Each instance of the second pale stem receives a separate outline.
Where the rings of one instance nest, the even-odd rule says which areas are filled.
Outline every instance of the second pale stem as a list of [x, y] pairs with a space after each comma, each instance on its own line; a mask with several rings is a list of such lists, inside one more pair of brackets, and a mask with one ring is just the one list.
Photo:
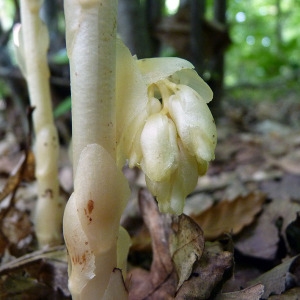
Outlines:
[[19, 52], [19, 62], [23, 73], [26, 79], [28, 87], [31, 105], [36, 108], [33, 114], [33, 122], [36, 138], [35, 148], [36, 152], [36, 168], [35, 173], [38, 184], [38, 198], [35, 221], [37, 238], [40, 246], [47, 246], [61, 243], [61, 226], [64, 204], [59, 196], [58, 169], [57, 170], [58, 152], [58, 135], [53, 121], [51, 101], [49, 79], [50, 74], [47, 62], [47, 51], [49, 44], [49, 37], [47, 29], [38, 16], [41, 5], [41, 1], [27, 0], [20, 1], [22, 27], [19, 37], [20, 41]]

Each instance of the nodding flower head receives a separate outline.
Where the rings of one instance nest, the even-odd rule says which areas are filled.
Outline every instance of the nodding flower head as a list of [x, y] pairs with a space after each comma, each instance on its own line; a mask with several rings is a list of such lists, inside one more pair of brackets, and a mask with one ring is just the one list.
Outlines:
[[129, 143], [125, 143], [128, 150], [126, 154], [130, 166], [139, 166], [144, 171], [148, 188], [157, 199], [161, 211], [178, 214], [182, 213], [185, 199], [188, 194], [192, 192], [196, 185], [198, 176], [206, 173], [209, 161], [214, 160], [214, 151], [216, 146], [217, 136], [215, 123], [212, 115], [207, 105], [211, 100], [213, 95], [211, 90], [205, 82], [201, 79], [188, 61], [177, 58], [154, 58], [150, 59], [135, 60], [135, 71], [139, 73], [138, 77], [140, 82], [143, 82], [143, 93], [139, 97], [139, 106], [140, 111], [137, 115], [136, 120], [131, 122], [124, 136]]

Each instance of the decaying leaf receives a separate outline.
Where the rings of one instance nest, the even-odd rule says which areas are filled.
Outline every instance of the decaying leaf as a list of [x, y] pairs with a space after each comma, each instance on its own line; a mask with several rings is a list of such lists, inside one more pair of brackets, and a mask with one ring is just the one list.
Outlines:
[[263, 272], [257, 268], [257, 266], [248, 260], [246, 258], [241, 264], [241, 261], [238, 257], [235, 262], [234, 271], [234, 275], [224, 284], [222, 289], [222, 293], [229, 293], [233, 292], [238, 291], [246, 287], [246, 283], [256, 278], [262, 274]]
[[194, 263], [200, 259], [202, 255], [204, 247], [204, 240], [203, 233], [200, 227], [194, 225], [188, 217], [184, 215], [179, 216], [181, 217], [174, 216], [171, 225], [173, 234], [170, 235], [169, 246], [171, 256], [174, 263], [175, 268], [178, 275], [178, 281], [177, 290], [180, 288], [184, 281], [188, 280], [191, 274], [193, 269]]
[[2, 232], [5, 236], [10, 247], [10, 251], [12, 255], [20, 256], [12, 249], [18, 250], [20, 244], [21, 242], [23, 247], [29, 244], [33, 239], [34, 229], [28, 212], [24, 212], [19, 210], [14, 207], [12, 207], [7, 213], [1, 222]]
[[[285, 234], [287, 226], [295, 219], [296, 212], [300, 210], [300, 205], [287, 199], [280, 199], [276, 199], [264, 206], [264, 212], [258, 217], [256, 222], [245, 228], [241, 235], [235, 239], [235, 248], [244, 255], [266, 260], [271, 261], [276, 259], [280, 243], [280, 235], [286, 240]], [[285, 247], [289, 248], [288, 243], [285, 243]]]
[[152, 240], [153, 259], [150, 272], [140, 269], [135, 269], [128, 275], [129, 299], [206, 299], [218, 291], [221, 286], [232, 274], [233, 258], [233, 248], [231, 241], [228, 237], [221, 242], [206, 243], [204, 249], [204, 242], [203, 233], [200, 227], [190, 218], [184, 214], [177, 217], [159, 213], [156, 203], [151, 195], [146, 190], [142, 190], [140, 194], [140, 204], [142, 215], [146, 225], [149, 229]]
[[275, 166], [282, 168], [285, 171], [289, 173], [294, 174], [300, 175], [300, 150], [295, 150], [291, 152], [279, 159], [274, 159], [270, 157], [268, 157], [270, 163], [274, 165]]
[[199, 226], [188, 217], [184, 215], [177, 217], [159, 213], [157, 205], [152, 196], [146, 190], [142, 190], [140, 194], [140, 205], [145, 224], [149, 229], [152, 239], [153, 259], [150, 272], [139, 269], [135, 269], [128, 275], [129, 280], [129, 299], [173, 299], [177, 290], [179, 289], [183, 282], [189, 278], [193, 271], [193, 267], [202, 255], [204, 244], [203, 234]]
[[22, 180], [27, 181], [33, 181], [35, 177], [35, 160], [34, 155], [30, 148], [32, 135], [32, 125], [31, 120], [32, 114], [35, 108], [33, 107], [29, 107], [27, 112], [27, 116], [29, 128], [29, 132], [28, 132], [26, 144], [24, 153], [21, 156], [18, 163], [11, 173], [5, 185], [0, 193], [0, 204], [9, 194], [13, 194], [12, 195], [11, 199], [13, 199], [17, 189], [19, 185]]
[[60, 246], [44, 250], [40, 250], [29, 254], [5, 264], [0, 267], [0, 299], [23, 299], [27, 300], [44, 299], [71, 299], [67, 284], [67, 267], [65, 247]]
[[231, 232], [235, 234], [239, 233], [244, 227], [252, 223], [256, 215], [261, 211], [265, 198], [263, 194], [259, 193], [251, 193], [246, 196], [240, 196], [232, 201], [222, 201], [216, 205], [206, 210], [198, 215], [189, 215], [200, 225], [204, 232], [205, 238], [209, 240], [215, 239], [221, 235], [225, 232]]
[[179, 290], [176, 296], [175, 300], [194, 299], [208, 299], [217, 293], [225, 281], [232, 275], [233, 265], [233, 254], [231, 240], [229, 239], [220, 242], [206, 243], [203, 255], [199, 261], [197, 261], [190, 278], [182, 286]]
[[8, 242], [6, 237], [5, 236], [0, 229], [0, 257], [2, 258], [5, 253]]
[[300, 213], [298, 212], [297, 211], [297, 216], [295, 220], [293, 221], [287, 226], [285, 231], [287, 240], [292, 251], [299, 255], [300, 251]]
[[300, 291], [300, 287], [296, 287], [289, 290], [280, 295], [273, 295], [268, 298], [268, 300], [299, 300]]
[[32, 299], [40, 299], [37, 297], [41, 297], [45, 300], [48, 294], [49, 296], [49, 289], [43, 284], [37, 283], [35, 279], [29, 277], [25, 277], [20, 274], [12, 275], [2, 280], [0, 286], [0, 299], [13, 299], [19, 300], [23, 299], [27, 300]]
[[264, 292], [264, 286], [261, 284], [257, 284], [239, 291], [226, 293], [219, 294], [214, 300], [260, 300]]
[[246, 256], [251, 257], [262, 259], [270, 261], [275, 259], [277, 253], [280, 240], [278, 233], [278, 229], [275, 224], [276, 223], [271, 222], [269, 217], [265, 210], [260, 218], [258, 218], [257, 222], [246, 228], [244, 230], [240, 236], [235, 239], [235, 248], [242, 254]]
[[57, 246], [53, 247], [40, 250], [35, 251], [18, 258], [12, 260], [4, 264], [0, 265], [0, 276], [4, 275], [9, 272], [22, 268], [28, 264], [30, 264], [36, 261], [36, 260], [47, 259], [57, 259], [62, 261], [66, 261], [66, 251], [65, 246]]
[[264, 299], [268, 297], [272, 294], [278, 295], [294, 287], [300, 287], [300, 256], [298, 256], [291, 258], [279, 265], [250, 282], [249, 281], [249, 285], [251, 285], [259, 283], [263, 284], [265, 288], [264, 293], [262, 297]]
[[10, 175], [5, 185], [0, 193], [0, 202], [4, 200], [8, 195], [12, 193], [13, 194], [15, 193], [19, 185], [22, 180], [31, 181], [34, 179], [34, 171], [35, 167], [34, 160], [34, 156], [33, 152], [29, 151], [26, 151], [21, 157], [17, 165]]
[[141, 211], [144, 221], [152, 236], [153, 260], [150, 272], [138, 269], [132, 271], [126, 278], [130, 278], [129, 289], [129, 299], [137, 300], [146, 298], [151, 299], [164, 299], [170, 299], [175, 293], [178, 280], [176, 275], [174, 269], [169, 251], [169, 245], [165, 230], [168, 232], [168, 228], [170, 225], [170, 219], [167, 221], [162, 218], [151, 196], [143, 189], [140, 196], [144, 201], [141, 200]]
[[299, 199], [300, 189], [300, 175], [291, 174], [286, 172], [283, 176], [274, 180], [268, 180], [261, 182], [260, 187], [263, 192], [271, 199], [291, 199], [296, 201]]
[[[299, 249], [299, 244], [297, 247], [296, 245], [298, 241], [297, 237], [297, 222], [295, 220], [298, 212], [300, 212], [300, 204], [299, 200], [300, 188], [300, 176], [292, 174], [285, 174], [280, 181], [267, 181], [262, 184], [262, 189], [268, 196], [272, 201], [266, 208], [265, 212], [268, 214], [270, 223], [274, 223], [278, 220], [280, 220], [280, 233], [285, 241], [285, 245], [289, 253], [297, 254]], [[292, 224], [294, 220], [296, 223]]]

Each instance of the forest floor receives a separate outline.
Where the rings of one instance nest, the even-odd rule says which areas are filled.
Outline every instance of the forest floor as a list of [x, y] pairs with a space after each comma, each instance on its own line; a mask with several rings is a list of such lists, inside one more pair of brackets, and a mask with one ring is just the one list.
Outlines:
[[[130, 299], [287, 299], [299, 299], [300, 290], [300, 94], [291, 92], [283, 95], [277, 100], [254, 101], [250, 100], [238, 101], [227, 95], [223, 103], [224, 115], [218, 122], [218, 142], [215, 159], [211, 164], [207, 174], [199, 179], [196, 189], [187, 199], [184, 216], [177, 217], [159, 214], [155, 201], [145, 188], [144, 176], [137, 170], [124, 169], [132, 190], [132, 196], [122, 218], [122, 223], [132, 236], [132, 245], [129, 256], [129, 273], [126, 281]], [[64, 245], [38, 251], [32, 218], [36, 199], [36, 184], [33, 178], [32, 157], [20, 141], [20, 130], [9, 123], [14, 111], [8, 113], [3, 110], [1, 115], [0, 168], [0, 184], [3, 188], [0, 207], [0, 258], [0, 299], [71, 299], [67, 286], [67, 270], [66, 253]], [[60, 160], [60, 180], [66, 202], [72, 190], [72, 173], [67, 149], [62, 146]]]

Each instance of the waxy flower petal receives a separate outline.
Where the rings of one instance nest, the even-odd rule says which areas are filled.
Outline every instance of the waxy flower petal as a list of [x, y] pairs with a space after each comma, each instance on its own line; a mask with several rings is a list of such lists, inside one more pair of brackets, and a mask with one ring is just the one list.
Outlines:
[[197, 183], [198, 175], [203, 175], [207, 170], [209, 161], [213, 160], [217, 137], [215, 124], [207, 103], [211, 101], [213, 94], [210, 88], [196, 72], [191, 62], [178, 58], [156, 58], [136, 60], [131, 56], [127, 48], [122, 43], [118, 48], [120, 63], [116, 65], [118, 70], [117, 87], [117, 123], [118, 161], [119, 167], [127, 159], [130, 167], [137, 166], [141, 167], [145, 174], [147, 186], [153, 195], [157, 198], [160, 211], [178, 214], [182, 213], [185, 199], [188, 194], [192, 192]]
[[178, 141], [179, 149], [179, 164], [177, 169], [171, 176], [170, 180], [158, 181], [160, 182], [151, 181], [149, 177], [146, 176], [146, 180], [147, 186], [151, 193], [157, 198], [160, 211], [164, 213], [169, 213], [178, 215], [182, 213], [186, 197], [193, 191], [197, 183], [198, 175], [198, 170], [197, 163], [196, 159], [187, 152], [180, 141]]
[[142, 169], [152, 181], [159, 181], [169, 179], [171, 175], [177, 167], [178, 156], [177, 135], [174, 123], [166, 116], [159, 113], [150, 116], [147, 120], [141, 135], [141, 146], [143, 157], [141, 164]]
[[145, 124], [145, 121], [148, 115], [146, 110], [139, 114], [136, 118], [129, 123], [125, 129], [122, 135], [118, 145], [117, 160], [117, 165], [122, 167], [127, 158], [129, 167], [133, 167], [140, 164], [143, 157], [140, 140], [141, 135], [143, 128]]
[[178, 85], [179, 90], [174, 95], [170, 97], [168, 106], [169, 108], [169, 112], [176, 126], [179, 135], [183, 143], [184, 147], [186, 147], [190, 154], [195, 155], [199, 161], [203, 160], [210, 161], [214, 158], [214, 151], [215, 149], [217, 136], [215, 123], [212, 115], [205, 101], [192, 89], [187, 86], [182, 85]]
[[117, 122], [116, 126], [117, 144], [117, 163], [120, 168], [124, 165], [126, 159], [130, 159], [132, 165], [141, 159], [141, 153], [139, 147], [140, 134], [148, 115], [147, 104], [148, 106], [147, 86], [138, 68], [136, 59], [133, 58], [128, 48], [119, 40], [117, 40], [117, 55], [116, 72], [117, 76], [116, 83], [116, 118]]
[[191, 69], [185, 69], [175, 73], [171, 76], [171, 80], [176, 83], [181, 85], [185, 85], [188, 86], [197, 92], [202, 99], [207, 103], [211, 101], [213, 97], [213, 93], [212, 91], [205, 81], [199, 76], [195, 70]]
[[154, 83], [169, 77], [178, 71], [186, 69], [192, 69], [195, 67], [191, 63], [183, 59], [174, 57], [166, 57], [164, 58], [152, 58], [137, 60], [137, 64], [142, 75], [147, 85]]

